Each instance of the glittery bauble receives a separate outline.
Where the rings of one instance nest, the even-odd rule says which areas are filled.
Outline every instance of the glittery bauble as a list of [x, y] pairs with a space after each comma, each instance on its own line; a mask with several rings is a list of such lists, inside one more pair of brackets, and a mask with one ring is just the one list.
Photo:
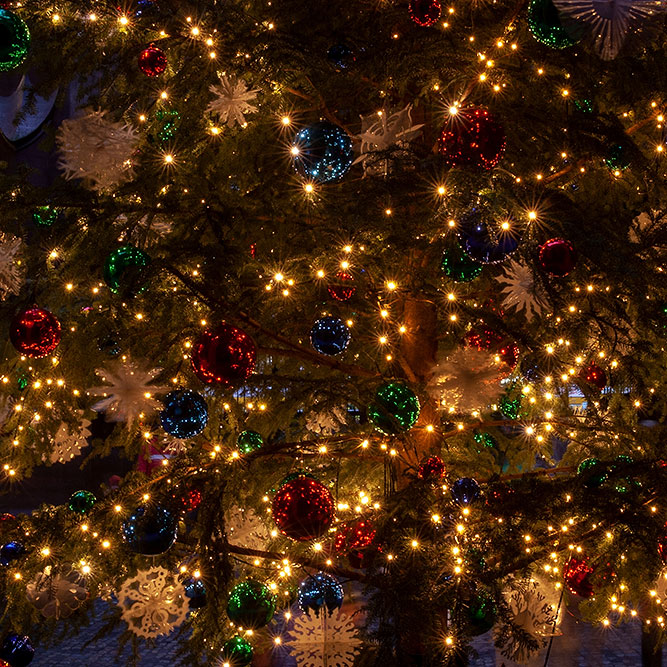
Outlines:
[[301, 609], [307, 616], [312, 609], [317, 617], [321, 609], [325, 606], [330, 617], [336, 609], [340, 609], [342, 605], [344, 597], [343, 588], [336, 578], [324, 572], [320, 572], [311, 575], [300, 584], [298, 594], [298, 602]]
[[350, 330], [341, 319], [329, 316], [325, 316], [317, 320], [310, 331], [310, 338], [312, 346], [318, 353], [333, 356], [344, 352], [350, 341], [351, 337]]
[[199, 578], [192, 577], [183, 582], [186, 597], [188, 598], [189, 607], [191, 610], [196, 609], [200, 609], [206, 606], [207, 600], [205, 587], [203, 583]]
[[46, 204], [45, 206], [40, 206], [33, 210], [32, 216], [33, 222], [39, 226], [44, 227], [50, 227], [57, 221], [61, 214], [61, 210]]
[[191, 362], [194, 373], [204, 383], [236, 388], [245, 382], [254, 370], [257, 353], [256, 345], [250, 336], [242, 330], [225, 322], [216, 327], [205, 330], [193, 345], [191, 356]]
[[305, 541], [321, 537], [328, 529], [334, 520], [335, 508], [334, 500], [328, 489], [318, 481], [308, 477], [301, 476], [282, 485], [274, 497], [272, 507], [273, 519], [281, 532], [294, 540]]
[[667, 561], [667, 522], [663, 527], [663, 535], [659, 538], [658, 543], [658, 552], [660, 556], [663, 561]]
[[138, 61], [139, 68], [146, 76], [153, 77], [158, 76], [166, 70], [167, 66], [167, 60], [166, 56], [162, 50], [154, 45], [151, 45], [139, 54]]
[[576, 44], [578, 40], [569, 32], [562, 25], [559, 13], [552, 0], [531, 0], [528, 10], [528, 23], [530, 32], [537, 41], [549, 47], [556, 49], [563, 49]]
[[584, 598], [591, 598], [594, 594], [594, 590], [590, 578], [595, 569], [589, 565], [586, 559], [577, 559], [572, 557], [565, 566], [563, 574], [565, 583], [569, 591]]
[[628, 168], [631, 164], [631, 151], [627, 144], [620, 143], [613, 144], [610, 144], [607, 148], [605, 159], [606, 166], [613, 171], [622, 171]]
[[36, 307], [32, 307], [21, 311], [14, 317], [10, 326], [9, 337], [14, 347], [23, 355], [33, 358], [42, 358], [52, 353], [58, 345], [61, 339], [61, 326], [57, 318], [50, 312], [44, 309]]
[[339, 271], [336, 275], [334, 281], [326, 287], [330, 296], [334, 299], [341, 302], [345, 302], [351, 299], [356, 292], [356, 288], [353, 284], [354, 280], [352, 275], [343, 271]]
[[227, 605], [227, 613], [229, 618], [233, 623], [246, 629], [254, 629], [264, 626], [270, 622], [275, 612], [276, 598], [267, 586], [254, 580], [247, 580], [236, 585], [230, 594]]
[[582, 380], [583, 380], [589, 384], [594, 386], [601, 391], [606, 386], [607, 382], [606, 374], [602, 368], [591, 362], [582, 368], [578, 376]]
[[607, 466], [595, 458], [588, 458], [581, 462], [577, 468], [577, 475], [583, 479], [584, 486], [588, 488], [599, 488], [608, 478], [608, 473]]
[[0, 9], [0, 72], [8, 72], [18, 67], [24, 62], [27, 57], [30, 43], [30, 32], [25, 22], [15, 13], [6, 9]]
[[466, 614], [471, 634], [476, 635], [484, 634], [490, 630], [495, 623], [497, 615], [497, 608], [492, 597], [487, 594], [483, 593], [469, 601], [466, 611]]
[[374, 401], [368, 406], [368, 417], [378, 430], [387, 435], [394, 435], [409, 431], [417, 422], [420, 412], [420, 403], [414, 392], [407, 386], [399, 382], [388, 382], [377, 389]]
[[515, 251], [519, 244], [520, 237], [512, 228], [511, 221], [509, 229], [503, 230], [501, 224], [494, 224], [489, 213], [483, 205], [478, 202], [469, 208], [460, 218], [457, 225], [457, 232], [462, 249], [471, 260], [483, 264], [495, 264], [503, 261]]
[[245, 667], [252, 662], [253, 654], [253, 649], [251, 644], [243, 637], [237, 635], [224, 643], [221, 650], [221, 656], [224, 664], [228, 664], [232, 667]]
[[245, 430], [238, 435], [237, 442], [237, 447], [241, 453], [248, 454], [262, 447], [264, 443], [261, 434], [251, 430]]
[[411, 19], [418, 25], [424, 27], [428, 27], [434, 25], [440, 17], [441, 13], [441, 6], [439, 0], [410, 0], [409, 5], [409, 14]]
[[69, 499], [68, 506], [71, 511], [82, 514], [86, 513], [92, 509], [96, 502], [96, 497], [92, 492], [85, 490], [80, 490], [73, 493]]
[[179, 495], [175, 494], [173, 496], [177, 501], [180, 510], [187, 513], [196, 510], [200, 505], [203, 499], [202, 493], [197, 489], [190, 489]]
[[508, 340], [502, 335], [483, 325], [479, 325], [474, 327], [465, 334], [464, 339], [466, 346], [495, 353], [500, 360], [513, 370], [517, 363], [520, 351], [516, 343]]
[[22, 636], [15, 633], [10, 633], [4, 639], [0, 651], [0, 659], [7, 661], [11, 667], [26, 667], [32, 662], [35, 651], [28, 636]]
[[553, 238], [542, 244], [539, 248], [538, 261], [541, 269], [553, 277], [565, 277], [574, 269], [576, 262], [576, 252], [571, 242], [565, 239], [559, 238]]
[[0, 547], [0, 565], [6, 566], [10, 563], [24, 555], [26, 551], [25, 547], [20, 542], [12, 541], [5, 544]]
[[470, 166], [489, 170], [497, 166], [505, 151], [506, 143], [504, 130], [499, 122], [487, 109], [471, 107], [466, 109], [460, 109], [447, 120], [439, 138], [439, 153], [443, 156], [445, 164], [450, 167]]
[[104, 281], [113, 293], [128, 297], [141, 293], [145, 288], [147, 277], [147, 268], [151, 261], [149, 255], [140, 249], [132, 245], [126, 245], [118, 248], [109, 254], [106, 259], [103, 272]]
[[338, 180], [344, 176], [350, 168], [353, 158], [351, 137], [341, 128], [328, 121], [321, 121], [305, 127], [298, 132], [293, 142], [291, 151], [294, 159], [294, 165], [298, 173], [305, 178], [321, 183]]
[[163, 400], [165, 407], [160, 413], [160, 419], [163, 429], [172, 436], [181, 439], [193, 437], [202, 432], [208, 421], [208, 409], [205, 399], [199, 394], [191, 390], [178, 390], [169, 393]]
[[483, 270], [483, 266], [473, 260], [461, 250], [459, 245], [444, 251], [441, 262], [441, 268], [448, 277], [458, 283], [470, 282], [479, 276]]
[[418, 470], [418, 475], [420, 479], [438, 482], [440, 480], [444, 477], [446, 470], [445, 465], [441, 458], [437, 456], [429, 456], [420, 463]]
[[346, 554], [352, 565], [359, 568], [364, 567], [367, 556], [376, 551], [378, 546], [375, 544], [376, 530], [372, 522], [367, 519], [356, 519], [338, 526], [334, 541], [334, 547], [337, 552]]
[[339, 71], [347, 69], [353, 66], [356, 61], [356, 55], [353, 49], [348, 45], [344, 43], [338, 43], [330, 47], [327, 52], [327, 59], [331, 62], [335, 69]]
[[129, 549], [135, 553], [145, 555], [158, 555], [164, 553], [175, 543], [177, 536], [177, 519], [170, 511], [157, 504], [139, 506], [133, 513], [122, 525], [122, 536]]
[[453, 483], [451, 487], [451, 493], [455, 502], [461, 505], [466, 505], [474, 502], [481, 496], [481, 490], [479, 485], [475, 479], [471, 478], [460, 478]]

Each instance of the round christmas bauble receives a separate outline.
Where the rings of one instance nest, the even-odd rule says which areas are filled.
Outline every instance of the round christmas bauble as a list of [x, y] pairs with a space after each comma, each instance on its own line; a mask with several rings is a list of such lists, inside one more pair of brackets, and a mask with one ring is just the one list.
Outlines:
[[191, 610], [196, 609], [200, 609], [206, 606], [207, 600], [205, 587], [203, 583], [199, 578], [192, 577], [183, 582], [186, 597], [188, 598], [188, 603]]
[[33, 210], [32, 216], [33, 222], [39, 226], [44, 227], [49, 227], [56, 223], [61, 214], [61, 210], [55, 207], [48, 205], [42, 205]]
[[300, 175], [307, 179], [322, 183], [339, 180], [346, 174], [352, 164], [353, 156], [351, 138], [343, 129], [328, 121], [322, 121], [302, 128], [297, 134], [291, 148], [295, 168]]
[[467, 347], [473, 347], [478, 350], [484, 350], [492, 352], [497, 356], [497, 360], [501, 361], [507, 365], [511, 371], [517, 364], [520, 352], [518, 346], [513, 341], [509, 340], [504, 336], [484, 325], [478, 325], [470, 329], [464, 336], [464, 341]]
[[483, 593], [470, 600], [466, 609], [466, 614], [470, 632], [474, 635], [478, 635], [486, 633], [492, 628], [495, 623], [497, 615], [497, 608], [494, 600], [490, 595]]
[[151, 262], [150, 256], [140, 249], [132, 245], [126, 245], [118, 248], [109, 254], [106, 259], [103, 271], [103, 277], [106, 284], [113, 293], [128, 297], [134, 296], [142, 292], [145, 288], [147, 279], [148, 267]]
[[30, 307], [19, 312], [11, 322], [9, 336], [13, 346], [23, 355], [33, 358], [42, 358], [52, 353], [58, 345], [61, 339], [61, 326], [57, 318], [50, 311], [37, 307]]
[[334, 500], [328, 489], [318, 481], [308, 477], [300, 476], [282, 485], [274, 497], [272, 507], [273, 519], [281, 532], [294, 540], [305, 541], [320, 537], [326, 532], [334, 520], [335, 508]]
[[197, 489], [190, 489], [181, 494], [174, 494], [173, 498], [177, 501], [178, 506], [181, 511], [187, 513], [196, 510], [200, 505], [203, 499], [202, 493]]
[[349, 329], [341, 319], [329, 316], [325, 316], [317, 320], [310, 331], [310, 338], [312, 346], [318, 353], [333, 356], [340, 354], [346, 350], [351, 338], [351, 334]]
[[334, 281], [327, 286], [328, 294], [334, 299], [341, 302], [345, 302], [351, 299], [356, 292], [356, 288], [354, 285], [354, 279], [352, 275], [344, 271], [339, 271], [336, 275]]
[[301, 609], [307, 616], [312, 609], [317, 617], [321, 609], [325, 606], [330, 617], [336, 609], [340, 609], [343, 603], [344, 594], [343, 588], [336, 578], [324, 572], [320, 572], [311, 575], [300, 584], [298, 594], [298, 602]]
[[0, 658], [8, 662], [11, 667], [26, 667], [32, 662], [35, 651], [28, 636], [11, 633], [4, 638], [0, 651]]
[[578, 376], [580, 380], [583, 380], [590, 385], [594, 386], [601, 391], [605, 388], [607, 381], [606, 372], [594, 363], [592, 362], [584, 366], [581, 370]]
[[559, 238], [554, 238], [545, 242], [539, 247], [538, 256], [538, 262], [541, 269], [553, 277], [565, 277], [574, 269], [576, 262], [576, 252], [571, 242], [565, 239]]
[[594, 589], [591, 580], [591, 576], [594, 572], [594, 568], [589, 565], [586, 559], [579, 559], [572, 557], [565, 566], [563, 573], [565, 583], [569, 591], [584, 598], [591, 598], [594, 594]]
[[419, 400], [413, 391], [408, 387], [400, 382], [388, 382], [378, 388], [374, 399], [368, 408], [368, 416], [370, 420], [378, 430], [387, 435], [394, 435], [409, 431], [417, 422], [420, 412], [420, 405]]
[[195, 436], [202, 432], [208, 421], [208, 409], [205, 399], [199, 394], [191, 390], [177, 390], [167, 394], [163, 400], [165, 407], [160, 413], [160, 421], [164, 430], [176, 438], [183, 439]]
[[68, 506], [71, 511], [82, 514], [86, 513], [92, 509], [96, 502], [96, 497], [92, 492], [85, 490], [80, 490], [73, 493], [69, 499]]
[[238, 626], [248, 629], [254, 629], [264, 626], [270, 622], [275, 612], [276, 604], [275, 596], [266, 585], [254, 580], [247, 580], [236, 585], [230, 594], [227, 605], [227, 613], [230, 620]]
[[167, 551], [175, 542], [177, 538], [177, 519], [169, 510], [157, 504], [139, 506], [133, 513], [122, 525], [122, 536], [129, 549], [135, 553], [145, 555], [158, 555]]
[[607, 147], [604, 161], [608, 168], [613, 171], [623, 171], [631, 166], [632, 160], [631, 154], [632, 152], [629, 145], [621, 143], [614, 143]]
[[0, 516], [0, 535], [6, 534], [18, 527], [18, 523], [15, 515], [8, 513], [2, 513]]
[[432, 481], [436, 482], [440, 480], [444, 477], [446, 470], [445, 465], [441, 458], [437, 456], [429, 456], [420, 463], [418, 470], [418, 475], [420, 479]]
[[576, 44], [578, 40], [570, 31], [566, 30], [561, 21], [559, 13], [552, 0], [531, 0], [528, 10], [528, 21], [529, 29], [533, 37], [540, 43], [555, 49], [564, 49]]
[[228, 664], [232, 667], [246, 667], [252, 662], [253, 654], [253, 650], [252, 646], [247, 639], [237, 635], [223, 644], [221, 651], [221, 656], [224, 664]]
[[167, 59], [165, 53], [159, 48], [151, 44], [138, 55], [138, 65], [140, 70], [148, 77], [156, 77], [165, 71], [167, 67]]
[[26, 552], [24, 545], [16, 541], [10, 541], [0, 547], [0, 565], [6, 566], [10, 563], [16, 560], [25, 554]]
[[608, 478], [608, 473], [607, 466], [596, 458], [587, 458], [580, 463], [577, 468], [577, 475], [583, 479], [584, 486], [588, 488], [599, 488]]
[[508, 229], [503, 229], [502, 224], [494, 225], [490, 215], [485, 206], [478, 202], [469, 208], [460, 218], [456, 228], [462, 250], [473, 261], [483, 264], [493, 264], [501, 262], [513, 253], [518, 248], [520, 236], [514, 231], [510, 221]]
[[368, 556], [377, 550], [377, 545], [375, 544], [376, 530], [372, 522], [367, 519], [358, 519], [339, 525], [334, 540], [334, 548], [337, 552], [346, 554], [353, 567], [359, 568], [364, 567]]
[[411, 19], [418, 25], [422, 27], [428, 27], [434, 25], [440, 17], [441, 13], [441, 6], [439, 0], [410, 0], [409, 5], [409, 14]]
[[441, 268], [448, 277], [458, 283], [470, 282], [479, 276], [482, 272], [483, 266], [472, 259], [462, 251], [459, 245], [444, 251], [441, 262]]
[[250, 336], [244, 331], [232, 325], [223, 323], [215, 327], [204, 331], [193, 345], [191, 356], [191, 365], [196, 376], [203, 382], [207, 384], [215, 384], [235, 388], [245, 382], [254, 370], [257, 353], [256, 345]]
[[464, 109], [456, 109], [456, 113], [451, 113], [441, 132], [439, 139], [439, 152], [443, 157], [446, 166], [452, 167], [469, 166], [489, 170], [497, 166], [504, 153], [506, 145], [505, 134], [503, 128], [499, 122], [487, 109], [475, 107]]
[[481, 490], [479, 485], [475, 479], [466, 477], [456, 480], [451, 487], [451, 493], [454, 500], [457, 504], [462, 505], [470, 504], [478, 500], [481, 494]]
[[356, 55], [353, 49], [348, 45], [344, 43], [337, 43], [330, 47], [327, 52], [327, 58], [337, 71], [341, 71], [352, 67], [356, 61]]
[[663, 535], [659, 538], [658, 543], [658, 552], [660, 556], [663, 561], [667, 561], [667, 522], [663, 527]]
[[237, 447], [241, 453], [248, 454], [262, 447], [264, 443], [261, 434], [251, 430], [245, 430], [238, 435], [237, 442]]
[[27, 57], [30, 43], [30, 32], [25, 22], [15, 13], [6, 9], [0, 9], [0, 72], [7, 72], [17, 68], [24, 62]]

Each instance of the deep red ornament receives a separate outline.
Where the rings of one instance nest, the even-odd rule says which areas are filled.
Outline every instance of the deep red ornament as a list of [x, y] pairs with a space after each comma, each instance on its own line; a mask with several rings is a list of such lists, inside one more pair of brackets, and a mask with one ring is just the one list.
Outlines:
[[331, 297], [336, 300], [343, 302], [347, 301], [353, 297], [356, 292], [356, 288], [353, 284], [354, 279], [352, 275], [344, 271], [340, 271], [335, 275], [336, 281], [328, 285], [327, 289]]
[[590, 580], [590, 576], [594, 573], [594, 568], [589, 565], [586, 559], [577, 559], [573, 557], [569, 560], [564, 569], [564, 580], [567, 587], [572, 593], [588, 599], [594, 595], [594, 591], [593, 586]]
[[663, 528], [664, 534], [659, 538], [658, 543], [658, 552], [662, 560], [667, 562], [667, 524], [666, 522]]
[[485, 499], [485, 504], [490, 508], [498, 508], [511, 499], [515, 491], [510, 485], [504, 482], [498, 482], [487, 489], [484, 495]]
[[174, 496], [176, 499], [181, 510], [187, 513], [196, 510], [201, 504], [203, 497], [201, 492], [196, 489], [191, 489], [180, 495], [176, 494]]
[[227, 387], [236, 387], [241, 385], [250, 375], [254, 369], [257, 353], [256, 345], [250, 336], [240, 329], [226, 323], [222, 323], [216, 327], [205, 330], [192, 347], [191, 362], [195, 374], [203, 382], [209, 384], [218, 384]]
[[591, 362], [584, 367], [580, 372], [578, 377], [582, 380], [585, 380], [587, 383], [597, 387], [601, 392], [607, 384], [607, 379], [606, 374], [603, 369]]
[[138, 64], [140, 69], [146, 76], [155, 77], [163, 73], [167, 67], [167, 59], [165, 53], [159, 48], [152, 44], [142, 51], [138, 57]]
[[484, 325], [480, 325], [474, 327], [465, 334], [464, 339], [465, 344], [469, 347], [473, 347], [479, 350], [485, 350], [494, 353], [512, 370], [515, 368], [519, 357], [520, 351], [516, 343], [503, 337], [503, 336]]
[[0, 535], [4, 534], [13, 530], [18, 526], [17, 519], [13, 514], [9, 513], [4, 513], [0, 515]]
[[47, 356], [55, 350], [61, 339], [61, 326], [58, 320], [51, 312], [35, 306], [21, 311], [14, 318], [10, 326], [10, 339], [14, 347], [23, 355], [34, 358], [39, 358]]
[[487, 169], [491, 169], [497, 166], [505, 151], [506, 143], [504, 130], [499, 122], [487, 109], [476, 107], [471, 107], [466, 109], [457, 109], [455, 113], [451, 113], [442, 130], [439, 140], [439, 152], [444, 158], [445, 164], [450, 167], [461, 166], [469, 166]]
[[411, 19], [418, 25], [422, 27], [428, 27], [434, 25], [440, 17], [441, 13], [441, 6], [439, 0], [410, 0], [409, 5], [409, 14]]
[[318, 481], [309, 477], [299, 476], [281, 486], [274, 498], [272, 506], [273, 518], [278, 527], [283, 534], [295, 540], [306, 541], [320, 537], [326, 532], [333, 521], [335, 512], [334, 500], [328, 489]]
[[375, 542], [376, 534], [376, 530], [372, 522], [367, 519], [357, 519], [343, 524], [338, 527], [334, 541], [334, 549], [339, 553], [346, 554], [351, 564], [355, 567], [359, 568], [364, 567], [369, 555], [379, 550], [378, 546]]
[[443, 478], [446, 472], [445, 465], [441, 458], [437, 456], [429, 456], [420, 463], [418, 470], [418, 477], [421, 479], [433, 481], [437, 481]]
[[565, 239], [559, 238], [554, 238], [545, 242], [539, 247], [538, 262], [541, 269], [553, 277], [565, 277], [574, 269], [576, 262], [576, 252], [571, 242]]

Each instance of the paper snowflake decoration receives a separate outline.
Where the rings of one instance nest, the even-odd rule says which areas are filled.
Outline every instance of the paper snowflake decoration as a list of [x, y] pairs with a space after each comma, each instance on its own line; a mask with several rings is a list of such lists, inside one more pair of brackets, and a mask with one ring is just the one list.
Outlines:
[[358, 636], [357, 631], [351, 617], [338, 610], [330, 617], [324, 613], [320, 617], [303, 615], [296, 616], [287, 636], [287, 648], [295, 659], [299, 667], [348, 667], [352, 665], [362, 643]]
[[20, 260], [19, 255], [22, 245], [21, 239], [1, 233], [0, 234], [0, 300], [6, 299], [9, 295], [18, 293], [23, 283], [24, 273], [24, 268], [19, 264]]
[[250, 103], [255, 100], [258, 90], [254, 89], [248, 89], [246, 83], [240, 79], [230, 79], [224, 73], [220, 77], [220, 83], [211, 85], [209, 90], [216, 96], [209, 104], [208, 111], [218, 115], [221, 123], [227, 123], [232, 127], [235, 123], [241, 126], [247, 125], [244, 114], [255, 113], [259, 109]]
[[118, 604], [122, 611], [122, 618], [127, 623], [129, 630], [138, 636], [146, 638], [152, 638], [169, 633], [184, 622], [189, 609], [188, 599], [184, 588], [175, 575], [160, 566], [152, 569], [138, 571], [136, 576], [125, 581], [118, 592]]
[[38, 573], [33, 581], [27, 585], [26, 590], [27, 598], [45, 618], [59, 619], [68, 617], [78, 609], [88, 598], [88, 592], [85, 587], [84, 582], [80, 574], [72, 569], [69, 573], [52, 575], [51, 567], [47, 566], [43, 573]]
[[172, 389], [166, 386], [155, 386], [150, 383], [162, 372], [161, 367], [146, 371], [133, 362], [116, 362], [111, 369], [97, 369], [96, 374], [108, 385], [89, 388], [87, 394], [104, 398], [93, 405], [92, 409], [98, 412], [104, 412], [108, 421], [122, 421], [127, 422], [128, 426], [140, 418], [147, 416], [163, 408], [162, 404], [153, 397], [157, 394], [166, 393]]
[[13, 397], [5, 395], [0, 395], [0, 426], [3, 426], [5, 423], [14, 412], [14, 401]]
[[312, 406], [305, 415], [305, 427], [311, 433], [322, 436], [332, 435], [339, 432], [346, 424], [348, 416], [347, 405], [338, 403], [333, 405], [324, 398], [320, 396], [315, 398]]
[[85, 179], [92, 189], [99, 191], [110, 190], [134, 176], [132, 159], [139, 142], [139, 137], [136, 131], [126, 123], [107, 120], [103, 111], [90, 111], [85, 115], [78, 118], [63, 120], [56, 136], [59, 153], [58, 166], [63, 172], [66, 179]]
[[126, 215], [122, 214], [116, 218], [114, 225], [121, 230], [118, 238], [119, 242], [129, 242], [142, 247], [150, 247], [158, 243], [167, 237], [173, 230], [173, 221], [169, 219], [159, 216], [150, 217], [146, 215], [136, 222], [128, 230], [128, 220]]
[[503, 304], [507, 309], [511, 309], [523, 314], [529, 322], [535, 316], [540, 316], [547, 307], [547, 302], [541, 289], [535, 282], [533, 274], [530, 268], [524, 264], [515, 260], [510, 260], [505, 269], [503, 274], [495, 279], [504, 286], [500, 291]]
[[228, 511], [225, 517], [225, 522], [228, 541], [236, 545], [247, 548], [257, 550], [264, 550], [270, 537], [270, 532], [253, 509], [243, 509], [237, 506], [233, 506]]
[[87, 439], [92, 436], [90, 431], [91, 421], [83, 417], [83, 411], [78, 411], [79, 423], [74, 427], [66, 422], [61, 423], [53, 438], [52, 447], [49, 457], [51, 463], [67, 463], [80, 454], [82, 449], [89, 445]]
[[656, 593], [655, 598], [660, 600], [665, 604], [667, 601], [667, 567], [662, 569], [655, 583], [652, 588]]

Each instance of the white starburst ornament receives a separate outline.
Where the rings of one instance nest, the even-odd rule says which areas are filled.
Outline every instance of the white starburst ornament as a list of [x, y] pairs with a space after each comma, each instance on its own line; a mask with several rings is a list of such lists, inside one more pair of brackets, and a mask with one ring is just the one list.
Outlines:
[[21, 239], [0, 232], [0, 300], [4, 300], [10, 295], [18, 293], [23, 283], [24, 275], [24, 268], [20, 263], [20, 252], [22, 247], [22, 243]]
[[88, 446], [87, 438], [91, 437], [90, 427], [92, 422], [88, 419], [83, 417], [83, 411], [77, 411], [79, 419], [78, 423], [74, 426], [64, 421], [60, 425], [53, 437], [52, 448], [49, 457], [51, 463], [67, 463], [80, 454], [82, 449]]
[[93, 410], [105, 413], [107, 421], [127, 422], [128, 427], [137, 420], [152, 414], [164, 407], [154, 396], [171, 391], [171, 387], [151, 385], [153, 381], [162, 371], [161, 367], [148, 370], [142, 369], [135, 363], [131, 361], [123, 362], [119, 361], [109, 368], [97, 369], [96, 374], [108, 385], [89, 388], [86, 392], [90, 395], [104, 397], [92, 406]]
[[13, 397], [5, 395], [0, 395], [0, 426], [3, 426], [5, 423], [14, 412], [14, 405], [15, 401]]
[[529, 322], [535, 316], [541, 316], [548, 306], [544, 293], [535, 282], [533, 274], [530, 268], [524, 264], [515, 260], [510, 260], [501, 276], [495, 278], [498, 282], [504, 285], [500, 291], [503, 305], [507, 308], [523, 314]]
[[270, 538], [270, 533], [266, 526], [252, 508], [241, 508], [238, 506], [232, 506], [225, 515], [225, 523], [228, 541], [236, 545], [255, 550], [264, 550]]
[[88, 592], [85, 587], [84, 581], [79, 573], [73, 570], [62, 574], [53, 574], [51, 566], [47, 566], [43, 572], [37, 574], [34, 580], [26, 586], [27, 598], [45, 618], [59, 619], [68, 617], [78, 609], [88, 599]]
[[299, 667], [348, 667], [353, 664], [362, 643], [351, 617], [337, 609], [331, 617], [326, 614], [318, 616], [297, 615], [294, 619], [287, 636], [287, 647], [291, 654], [296, 660]]
[[125, 581], [118, 592], [118, 605], [122, 610], [122, 617], [131, 632], [138, 636], [146, 638], [154, 638], [161, 635], [166, 635], [185, 621], [189, 609], [189, 605], [185, 590], [174, 574], [161, 567], [138, 571], [136, 576]]
[[112, 121], [106, 118], [104, 111], [88, 111], [84, 116], [63, 121], [56, 135], [56, 141], [59, 151], [58, 166], [63, 172], [66, 179], [81, 179], [93, 189], [97, 191], [108, 191], [129, 180], [134, 176], [133, 167], [133, 156], [139, 142], [139, 135], [132, 127], [123, 122]]
[[128, 219], [126, 215], [122, 214], [116, 218], [114, 225], [119, 229], [119, 242], [128, 242], [143, 247], [150, 247], [155, 245], [165, 239], [173, 230], [173, 221], [161, 216], [144, 216], [140, 219], [132, 224], [128, 224]]
[[339, 432], [346, 425], [348, 415], [347, 410], [347, 406], [343, 404], [336, 404], [332, 405], [331, 402], [320, 396], [315, 398], [311, 407], [305, 415], [305, 427], [311, 433], [322, 436], [332, 435]]
[[245, 114], [257, 112], [258, 108], [249, 102], [255, 101], [258, 89], [249, 89], [243, 79], [229, 78], [223, 73], [218, 84], [211, 85], [209, 89], [216, 97], [208, 105], [208, 111], [218, 115], [221, 123], [226, 123], [231, 126], [235, 124], [246, 126]]

